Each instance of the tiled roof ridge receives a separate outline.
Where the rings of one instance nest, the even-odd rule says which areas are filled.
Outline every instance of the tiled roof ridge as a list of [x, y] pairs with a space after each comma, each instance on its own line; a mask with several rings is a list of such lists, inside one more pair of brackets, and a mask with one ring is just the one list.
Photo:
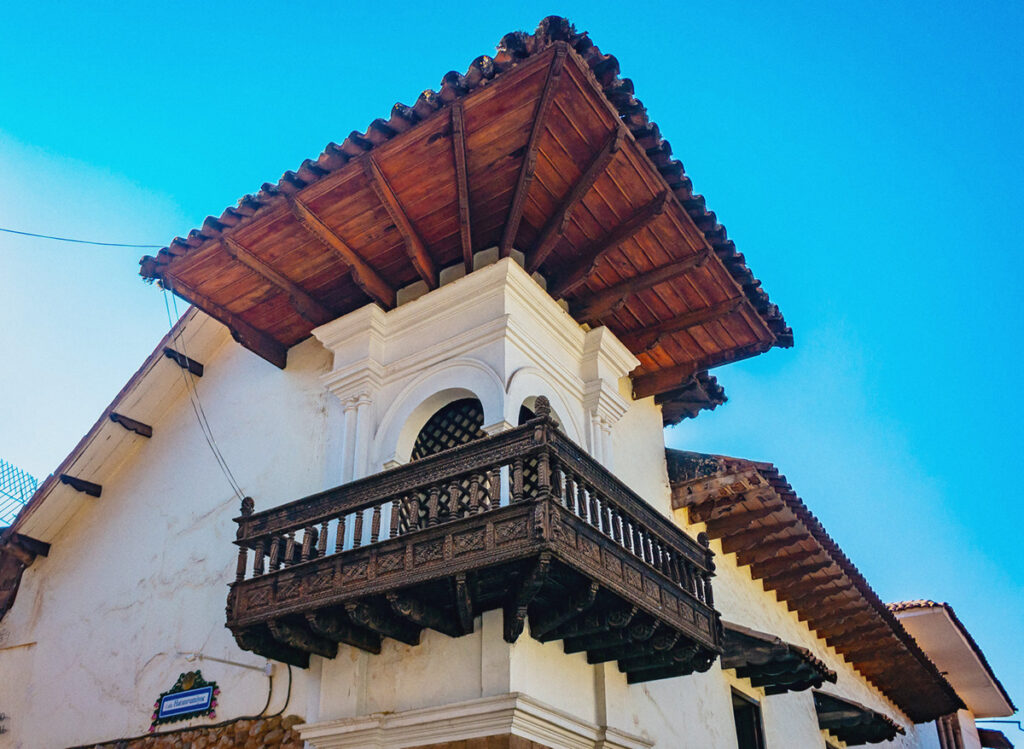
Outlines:
[[917, 609], [934, 608], [941, 608], [945, 610], [953, 623], [960, 631], [1005, 700], [1012, 710], [1016, 712], [1016, 707], [1006, 689], [995, 674], [984, 653], [969, 631], [956, 614], [951, 604], [944, 602], [938, 602], [927, 599], [906, 600], [886, 604], [893, 613]]
[[[666, 448], [669, 459], [672, 453], [722, 462], [730, 471], [748, 465], [763, 474], [776, 493], [832, 560], [852, 582], [858, 591], [892, 631], [908, 651], [936, 681], [945, 690], [953, 697], [955, 702], [962, 704], [962, 700], [936, 666], [902, 625], [887, 605], [883, 603], [860, 571], [826, 530], [821, 522], [799, 497], [786, 478], [773, 463], [719, 455], [703, 454]], [[672, 475], [670, 459], [670, 484], [675, 480]]]
[[339, 169], [350, 161], [407, 130], [445, 105], [462, 97], [528, 58], [559, 42], [567, 43], [583, 60], [593, 74], [606, 97], [679, 201], [776, 338], [776, 346], [792, 347], [793, 335], [777, 305], [773, 304], [749, 268], [713, 212], [707, 210], [704, 197], [693, 192], [693, 186], [680, 161], [673, 158], [670, 143], [662, 138], [658, 126], [650, 120], [645, 107], [635, 96], [632, 79], [619, 77], [619, 62], [613, 55], [602, 53], [585, 32], [578, 32], [573, 24], [563, 17], [549, 16], [541, 21], [533, 34], [517, 30], [503, 36], [493, 57], [482, 55], [475, 59], [464, 74], [452, 70], [443, 76], [438, 91], [424, 90], [412, 106], [396, 102], [388, 120], [378, 118], [362, 133], [354, 131], [339, 145], [331, 141], [316, 161], [308, 159], [295, 171], [286, 171], [277, 184], [264, 183], [258, 195], [244, 195], [234, 207], [226, 208], [219, 218], [208, 216], [201, 228], [192, 230], [186, 238], [177, 237], [154, 257], [147, 256], [141, 259], [141, 275], [154, 280], [158, 268], [251, 216], [278, 195], [294, 193]]

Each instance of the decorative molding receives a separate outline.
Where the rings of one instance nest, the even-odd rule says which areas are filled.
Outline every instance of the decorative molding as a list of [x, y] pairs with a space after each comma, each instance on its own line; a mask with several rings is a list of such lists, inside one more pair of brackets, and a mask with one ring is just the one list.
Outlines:
[[394, 713], [382, 713], [310, 724], [298, 727], [301, 738], [317, 749], [397, 749], [500, 735], [513, 735], [557, 749], [650, 749], [654, 743], [617, 729], [593, 724], [541, 702], [525, 694], [516, 692], [437, 707], [426, 708]]

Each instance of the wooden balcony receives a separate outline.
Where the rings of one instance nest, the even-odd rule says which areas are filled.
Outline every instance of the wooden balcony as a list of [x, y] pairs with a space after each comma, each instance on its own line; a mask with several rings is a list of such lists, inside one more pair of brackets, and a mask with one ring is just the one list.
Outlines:
[[502, 608], [505, 640], [515, 642], [529, 617], [531, 635], [542, 641], [562, 640], [565, 652], [586, 652], [589, 662], [616, 661], [631, 683], [707, 670], [721, 651], [721, 625], [711, 597], [712, 554], [651, 507], [559, 431], [542, 399], [538, 399], [538, 417], [519, 427], [257, 514], [248, 499], [238, 519], [239, 570], [228, 597], [227, 624], [242, 648], [305, 668], [311, 653], [333, 658], [340, 642], [377, 653], [385, 636], [415, 646], [424, 627], [455, 637], [472, 632], [475, 614]]

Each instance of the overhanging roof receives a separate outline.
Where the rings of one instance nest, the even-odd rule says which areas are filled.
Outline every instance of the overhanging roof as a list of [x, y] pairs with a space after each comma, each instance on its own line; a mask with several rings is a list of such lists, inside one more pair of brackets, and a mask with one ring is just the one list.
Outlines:
[[502, 257], [521, 250], [527, 270], [539, 272], [552, 296], [565, 299], [579, 322], [609, 326], [642, 362], [633, 375], [635, 394], [682, 404], [665, 410], [669, 422], [722, 402], [721, 390], [701, 378], [706, 369], [792, 343], [792, 333], [688, 178], [633, 91], [632, 81], [618, 77], [619, 64], [563, 19], [550, 16], [531, 34], [518, 32], [504, 36], [494, 57], [478, 57], [464, 74], [446, 73], [439, 91], [425, 91], [412, 107], [396, 103], [390, 117], [350, 136], [237, 204], [142, 262], [142, 276], [159, 281], [230, 327], [241, 344], [283, 368], [288, 348], [309, 336], [314, 327], [373, 301], [388, 309], [398, 302], [398, 290], [418, 282], [431, 289], [440, 282], [440, 270], [458, 265], [471, 272], [475, 252], [497, 246]]
[[749, 566], [751, 575], [777, 596], [915, 722], [927, 722], [964, 706], [956, 692], [878, 596], [775, 467], [768, 463], [673, 450], [666, 450], [674, 508], [687, 508], [691, 522], [705, 522], [707, 535], [720, 540], [725, 553], [736, 553], [737, 564]]
[[1017, 711], [1010, 697], [990, 666], [981, 649], [948, 603], [940, 603], [928, 600], [916, 600], [889, 604], [889, 608], [952, 684], [976, 718], [1007, 717]]
[[813, 696], [820, 727], [828, 731], [850, 746], [868, 743], [878, 743], [894, 739], [897, 734], [905, 734], [905, 730], [889, 717], [853, 701], [822, 692], [816, 691]]
[[722, 668], [735, 669], [738, 677], [749, 679], [753, 686], [764, 688], [766, 694], [773, 695], [793, 691], [802, 691], [812, 687], [821, 687], [825, 681], [833, 683], [837, 682], [837, 675], [807, 649], [784, 641], [772, 635], [760, 632], [732, 623], [723, 622], [724, 637], [723, 642]]

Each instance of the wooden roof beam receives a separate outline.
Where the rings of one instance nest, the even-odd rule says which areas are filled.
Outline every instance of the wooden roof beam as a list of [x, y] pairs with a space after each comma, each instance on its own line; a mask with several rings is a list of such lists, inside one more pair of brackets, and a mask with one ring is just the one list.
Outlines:
[[467, 162], [466, 158], [465, 131], [463, 103], [460, 99], [451, 106], [451, 124], [453, 136], [453, 148], [459, 216], [460, 240], [465, 271], [468, 275], [473, 269], [473, 254]]
[[858, 643], [863, 641], [866, 636], [874, 633], [878, 633], [881, 626], [880, 622], [874, 621], [856, 627], [852, 629], [847, 629], [826, 640], [826, 643], [840, 652], [845, 652], [845, 648], [849, 647], [851, 643]]
[[570, 189], [558, 208], [543, 227], [527, 262], [527, 271], [531, 273], [537, 271], [553, 250], [569, 223], [575, 210], [621, 148], [626, 132], [624, 126], [618, 126], [611, 132], [601, 148], [584, 169], [582, 175]]
[[534, 116], [533, 123], [520, 170], [514, 194], [499, 245], [499, 253], [502, 258], [509, 257], [519, 229], [528, 192], [534, 178], [540, 139], [544, 131], [548, 113], [551, 108], [555, 90], [561, 79], [561, 75], [568, 52], [568, 46], [561, 42], [555, 44], [555, 51]]
[[115, 412], [110, 412], [109, 417], [110, 421], [119, 424], [125, 429], [142, 437], [151, 438], [153, 433], [153, 428], [149, 425]]
[[723, 549], [726, 553], [731, 553], [745, 549], [753, 544], [758, 544], [761, 540], [799, 525], [799, 520], [795, 519], [778, 522], [748, 530], [740, 533], [728, 534], [721, 537]]
[[417, 272], [430, 290], [438, 287], [438, 275], [433, 260], [412, 224], [372, 153], [362, 157], [363, 169], [375, 192], [402, 236], [405, 243], [407, 254]]
[[707, 355], [690, 362], [644, 374], [633, 378], [633, 398], [637, 400], [677, 388], [697, 372], [715, 365], [719, 365], [743, 359], [767, 351], [773, 344], [769, 341], [759, 341], [730, 351]]
[[[781, 556], [777, 555], [764, 562], [755, 563], [751, 565], [751, 573], [754, 577], [772, 580], [774, 576], [798, 570], [814, 568], [819, 562], [801, 567], [796, 566], [822, 553], [819, 549], [809, 550], [801, 550], [795, 553]], [[826, 564], [832, 564], [831, 559]]]
[[779, 504], [763, 507], [743, 512], [735, 512], [716, 519], [707, 520], [707, 532], [713, 537], [720, 537], [748, 527], [753, 521], [763, 519], [783, 509], [783, 504]]
[[623, 222], [604, 237], [580, 252], [579, 259], [549, 285], [549, 294], [556, 299], [567, 295], [584, 282], [604, 255], [613, 250], [656, 220], [664, 211], [670, 192], [664, 191], [649, 203], [636, 211]]
[[293, 215], [304, 230], [316, 238], [329, 248], [335, 251], [350, 268], [355, 282], [368, 296], [386, 309], [394, 308], [396, 300], [396, 292], [370, 265], [332, 230], [303, 202], [294, 196], [287, 199]]
[[692, 270], [703, 266], [713, 253], [709, 247], [700, 252], [682, 259], [673, 261], [594, 293], [578, 302], [570, 305], [570, 310], [576, 319], [584, 321], [596, 321], [602, 316], [620, 308], [628, 298], [640, 292], [684, 275]]
[[[776, 574], [768, 575], [757, 575], [756, 570], [752, 570], [752, 574], [761, 578], [766, 588], [781, 589], [792, 583], [803, 580], [810, 576], [827, 570], [833, 566], [832, 559], [817, 561], [807, 564], [791, 566]], [[839, 575], [845, 574], [840, 572], [834, 574]]]
[[685, 331], [691, 328], [711, 322], [735, 312], [744, 301], [744, 297], [737, 297], [717, 303], [705, 308], [691, 311], [671, 319], [659, 322], [636, 331], [626, 331], [619, 336], [621, 341], [636, 354], [646, 352], [658, 345], [666, 335]]
[[87, 494], [89, 496], [97, 498], [101, 496], [102, 486], [92, 482], [66, 474], [60, 474], [59, 478], [60, 482], [71, 487], [77, 491]]
[[267, 282], [288, 296], [292, 305], [301, 317], [316, 327], [333, 319], [337, 316], [293, 282], [284, 276], [249, 250], [230, 237], [224, 235], [221, 240], [224, 252], [234, 260], [244, 265]]
[[817, 605], [823, 607], [830, 608], [843, 600], [858, 600], [850, 596], [858, 596], [857, 592], [849, 585], [837, 588], [831, 587], [824, 583], [819, 584], [815, 581], [811, 583], [811, 589], [803, 591], [798, 595], [784, 596], [790, 610], [803, 609], [809, 605]]
[[763, 580], [764, 589], [777, 591], [780, 597], [791, 598], [796, 595], [801, 594], [810, 587], [820, 588], [848, 582], [844, 573], [840, 572], [832, 572], [822, 577], [811, 577], [807, 575], [781, 583], [773, 581]]
[[[267, 333], [256, 328], [239, 316], [183, 283], [179, 279], [164, 277], [163, 284], [180, 297], [226, 325], [236, 341], [277, 367], [285, 369], [287, 361], [287, 347]], [[182, 368], [187, 368], [195, 374], [191, 359], [169, 348], [164, 348], [165, 355], [175, 360]], [[198, 375], [202, 374], [202, 364]]]
[[747, 541], [748, 547], [737, 550], [737, 563], [745, 566], [774, 557], [782, 551], [796, 547], [806, 539], [799, 536], [790, 536], [785, 538], [766, 542]]
[[862, 615], [867, 616], [869, 604], [853, 598], [848, 604], [834, 608], [820, 616], [802, 614], [797, 617], [804, 621], [807, 621], [810, 627], [818, 632], [824, 640], [831, 634], [835, 634], [835, 628], [845, 627], [855, 620], [858, 625], [862, 623], [858, 617]]
[[[174, 362], [180, 367], [188, 371], [193, 375], [197, 377], [202, 377], [204, 373], [204, 365], [201, 363], [170, 347], [165, 346], [163, 350], [164, 357]], [[185, 299], [190, 304], [192, 304], [191, 300]]]

